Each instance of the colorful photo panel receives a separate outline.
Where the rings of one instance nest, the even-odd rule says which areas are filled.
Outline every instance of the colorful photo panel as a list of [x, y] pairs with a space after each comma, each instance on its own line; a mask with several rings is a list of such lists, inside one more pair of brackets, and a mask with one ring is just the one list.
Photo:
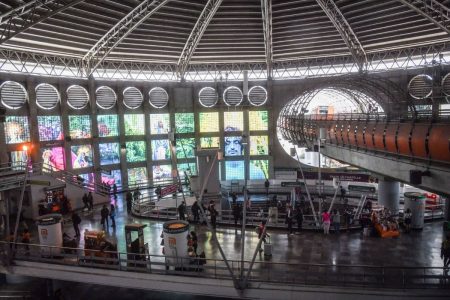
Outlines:
[[204, 149], [211, 148], [219, 148], [220, 146], [220, 141], [219, 137], [201, 137], [200, 140], [200, 147]]
[[249, 111], [249, 130], [252, 131], [257, 131], [268, 130], [268, 111]]
[[175, 125], [176, 133], [193, 133], [195, 132], [194, 113], [176, 113], [175, 116]]
[[119, 143], [100, 143], [99, 146], [100, 164], [103, 165], [117, 164], [120, 163]]
[[5, 135], [6, 144], [11, 144], [29, 142], [30, 140], [30, 133], [29, 128], [28, 117], [24, 116], [6, 116], [4, 125]]
[[245, 179], [245, 170], [244, 161], [225, 161], [226, 180], [241, 180]]
[[183, 179], [187, 176], [193, 176], [197, 175], [197, 167], [195, 162], [191, 162], [193, 163], [185, 163], [179, 164], [177, 165], [180, 178]]
[[250, 155], [268, 155], [268, 136], [250, 136]]
[[176, 151], [177, 159], [190, 158], [194, 158], [195, 156], [195, 146], [196, 148], [195, 142], [195, 138], [187, 138], [183, 139], [177, 139], [176, 142]]
[[225, 132], [238, 131], [243, 131], [244, 129], [243, 112], [239, 111], [233, 111], [231, 112], [224, 112], [224, 130]]
[[169, 141], [167, 140], [153, 140], [151, 141], [152, 155], [152, 160], [166, 160], [170, 159], [170, 152]]
[[74, 116], [69, 116], [69, 134], [72, 139], [80, 139], [91, 138], [91, 120], [89, 115], [78, 115]]
[[125, 128], [125, 136], [144, 135], [145, 133], [145, 119], [143, 114], [125, 114], [124, 116]]
[[119, 135], [118, 120], [118, 116], [116, 115], [98, 115], [97, 118], [98, 125], [99, 137], [114, 137]]
[[63, 140], [64, 136], [63, 135], [61, 121], [61, 116], [38, 116], [37, 119], [38, 123], [39, 139], [41, 142], [46, 141]]
[[28, 158], [27, 151], [13, 151], [10, 153], [11, 159], [11, 164], [14, 170], [25, 170], [28, 162]]
[[101, 175], [101, 181], [106, 183], [112, 186], [114, 184], [116, 184], [118, 188], [122, 186], [122, 182], [121, 171], [119, 170], [111, 170], [108, 172], [102, 172]]
[[134, 187], [143, 186], [147, 184], [148, 180], [147, 170], [146, 167], [140, 167], [136, 168], [132, 168], [127, 170], [128, 172], [128, 183], [129, 187]]
[[93, 156], [92, 149], [91, 145], [76, 145], [71, 147], [72, 168], [75, 169], [84, 168], [93, 166]]
[[146, 161], [146, 142], [144, 141], [129, 141], [131, 142], [126, 142], [126, 158], [127, 162], [137, 162]]
[[172, 179], [172, 169], [171, 165], [157, 165], [153, 166], [153, 182], [158, 182], [170, 180]]
[[250, 160], [250, 165], [249, 170], [250, 176], [250, 180], [266, 179], [270, 177], [268, 175], [269, 165], [269, 161], [267, 160]]
[[170, 130], [170, 115], [168, 114], [150, 114], [150, 126], [151, 126], [150, 130], [150, 134], [154, 135], [157, 134], [167, 134]]
[[202, 113], [199, 113], [200, 129], [201, 134], [202, 133], [215, 132], [219, 132], [219, 113], [217, 112], [200, 112]]
[[51, 171], [55, 171], [64, 170], [65, 168], [65, 152], [63, 147], [53, 147], [51, 148], [41, 148], [42, 155], [43, 167], [44, 172], [46, 171], [50, 172]]
[[224, 139], [224, 148], [225, 156], [239, 156], [244, 155], [244, 146], [242, 143], [242, 137], [240, 136], [226, 136]]

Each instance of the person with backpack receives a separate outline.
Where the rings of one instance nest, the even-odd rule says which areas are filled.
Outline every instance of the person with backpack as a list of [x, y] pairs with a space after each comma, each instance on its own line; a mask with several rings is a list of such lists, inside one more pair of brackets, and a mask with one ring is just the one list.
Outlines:
[[74, 211], [73, 212], [71, 217], [75, 233], [75, 237], [79, 238], [80, 237], [80, 233], [79, 224], [81, 223], [81, 219], [79, 215]]
[[445, 260], [444, 261], [444, 275], [447, 276], [448, 276], [448, 274], [450, 266], [450, 234], [448, 234], [446, 238], [442, 243], [441, 248], [441, 259]]

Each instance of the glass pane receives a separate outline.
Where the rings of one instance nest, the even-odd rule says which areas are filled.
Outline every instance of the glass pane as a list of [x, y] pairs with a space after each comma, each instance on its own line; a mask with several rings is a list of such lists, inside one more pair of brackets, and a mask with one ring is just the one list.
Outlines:
[[78, 139], [91, 138], [91, 120], [89, 115], [81, 115], [77, 116], [69, 116], [69, 134], [72, 139]]
[[142, 114], [125, 114], [124, 116], [125, 128], [125, 135], [127, 136], [140, 135], [144, 135], [145, 133], [145, 124], [144, 115]]
[[194, 117], [194, 113], [176, 113], [175, 116], [175, 125], [176, 133], [194, 133], [195, 129]]
[[24, 116], [6, 116], [4, 125], [6, 144], [10, 144], [21, 143], [30, 141], [30, 134], [28, 121], [28, 117]]
[[250, 160], [250, 165], [249, 170], [250, 176], [250, 180], [263, 179], [267, 179], [268, 177], [268, 173], [269, 161], [267, 160]]
[[236, 112], [224, 112], [224, 131], [228, 132], [231, 131], [244, 131], [243, 112], [239, 111], [234, 111]]
[[242, 144], [242, 137], [240, 136], [226, 136], [224, 139], [225, 145], [224, 143], [225, 151], [225, 156], [239, 156], [244, 155], [244, 147]]
[[98, 115], [97, 117], [98, 125], [99, 137], [110, 137], [117, 136], [119, 135], [118, 120], [118, 116], [116, 115]]
[[119, 143], [100, 143], [99, 145], [100, 163], [101, 165], [105, 165], [114, 164], [120, 163]]
[[121, 171], [119, 170], [111, 170], [110, 173], [104, 172], [101, 173], [102, 182], [105, 182], [112, 186], [114, 183], [119, 187], [123, 186], [122, 185]]
[[170, 130], [170, 115], [168, 114], [150, 114], [150, 132], [152, 135], [155, 134], [167, 134]]
[[250, 136], [250, 155], [268, 155], [268, 136]]
[[136, 168], [132, 168], [127, 170], [128, 172], [128, 183], [129, 187], [136, 187], [140, 185], [146, 185], [148, 181], [147, 171], [146, 167], [140, 167]]
[[186, 175], [190, 176], [195, 175], [197, 175], [197, 167], [195, 162], [191, 162], [193, 163], [186, 163], [178, 164], [178, 169], [179, 175], [181, 179], [184, 179]]
[[226, 180], [241, 180], [245, 179], [245, 172], [244, 161], [227, 161], [225, 162], [226, 176]]
[[263, 130], [268, 130], [268, 111], [249, 111], [249, 129], [250, 131]]
[[200, 128], [200, 132], [219, 132], [219, 116], [218, 112], [205, 113], [203, 112], [199, 114]]
[[51, 148], [41, 148], [43, 164], [43, 170], [53, 171], [64, 170], [65, 168], [65, 152], [63, 147], [53, 147]]
[[172, 169], [171, 165], [155, 165], [157, 166], [153, 166], [153, 180], [154, 182], [158, 182], [172, 179]]
[[145, 141], [133, 141], [129, 142], [126, 142], [126, 158], [127, 162], [135, 162], [146, 161], [146, 145]]
[[61, 117], [59, 116], [39, 116], [37, 117], [38, 125], [39, 137], [40, 141], [42, 141], [63, 140], [63, 135], [61, 121]]
[[75, 169], [89, 167], [93, 166], [93, 156], [92, 149], [91, 145], [77, 145], [75, 146], [71, 146], [71, 148], [72, 168]]
[[200, 138], [200, 144], [201, 148], [219, 148], [220, 146], [220, 141], [219, 137], [204, 137]]
[[155, 160], [167, 160], [171, 158], [170, 154], [169, 141], [167, 140], [153, 140], [151, 141], [152, 153], [152, 159]]
[[176, 142], [176, 154], [178, 159], [187, 158], [194, 158], [195, 156], [195, 138], [186, 138], [184, 139], [177, 139]]

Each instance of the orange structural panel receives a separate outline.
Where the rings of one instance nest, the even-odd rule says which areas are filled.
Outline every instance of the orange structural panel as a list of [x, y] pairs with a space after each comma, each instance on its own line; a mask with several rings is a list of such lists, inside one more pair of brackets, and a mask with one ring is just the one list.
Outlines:
[[413, 156], [422, 158], [426, 158], [428, 157], [426, 149], [426, 141], [428, 130], [430, 126], [429, 124], [423, 123], [415, 123], [412, 131], [411, 140], [411, 148]]
[[349, 137], [350, 131], [349, 133], [351, 127], [350, 122], [346, 121], [342, 122], [342, 134], [343, 144], [347, 146], [351, 144], [350, 141], [350, 135]]
[[383, 122], [378, 122], [375, 128], [374, 135], [374, 147], [377, 151], [378, 150], [384, 151], [384, 144], [383, 139], [385, 127], [385, 123]]
[[398, 152], [397, 151], [397, 149], [395, 141], [396, 139], [396, 134], [398, 126], [398, 123], [390, 123], [386, 126], [385, 141], [386, 151], [394, 153]]
[[333, 138], [331, 142], [334, 144], [337, 144], [338, 142], [338, 134], [337, 130], [338, 126], [336, 123], [333, 123], [330, 130], [330, 136]]
[[372, 149], [374, 148], [373, 137], [373, 131], [376, 125], [376, 123], [369, 122], [367, 125], [364, 136], [365, 144], [368, 149]]
[[412, 155], [410, 154], [409, 141], [410, 134], [413, 124], [411, 123], [399, 123], [398, 133], [396, 138], [397, 144], [398, 153], [402, 155], [408, 156]]
[[450, 162], [450, 124], [434, 124], [430, 131], [428, 145], [429, 149], [429, 153], [432, 160]]
[[363, 136], [366, 125], [366, 123], [364, 122], [360, 122], [359, 121], [357, 129], [355, 126], [356, 135], [355, 133], [356, 144], [358, 147], [362, 147], [366, 146], [364, 144]]
[[349, 137], [349, 141], [350, 145], [357, 147], [358, 146], [356, 138], [356, 134], [354, 133], [358, 130], [358, 126], [359, 124], [360, 123], [356, 122], [350, 126], [348, 134]]

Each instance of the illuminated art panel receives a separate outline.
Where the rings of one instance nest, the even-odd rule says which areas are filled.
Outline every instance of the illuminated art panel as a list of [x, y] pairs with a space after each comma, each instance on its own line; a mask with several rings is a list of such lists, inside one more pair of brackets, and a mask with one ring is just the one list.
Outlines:
[[225, 161], [226, 180], [241, 180], [245, 179], [245, 168], [244, 161]]
[[240, 136], [226, 136], [224, 139], [224, 148], [225, 146], [224, 152], [225, 156], [239, 156], [244, 155], [244, 145], [242, 145], [242, 137]]
[[127, 136], [140, 135], [144, 135], [145, 133], [145, 119], [143, 114], [125, 114], [124, 116], [125, 128], [125, 135]]
[[250, 160], [249, 171], [250, 176], [250, 180], [265, 179], [269, 178], [268, 177], [269, 161], [267, 160]]
[[73, 116], [69, 116], [69, 134], [72, 139], [80, 139], [91, 138], [91, 119], [89, 115], [77, 115]]
[[268, 111], [249, 111], [249, 130], [251, 131], [268, 130]]
[[250, 136], [250, 155], [268, 155], [268, 136]]
[[93, 156], [92, 149], [91, 145], [74, 145], [76, 146], [71, 146], [71, 150], [72, 168], [75, 169], [84, 168], [93, 166]]
[[99, 146], [100, 164], [103, 165], [117, 164], [120, 163], [119, 143], [100, 143]]
[[220, 141], [219, 137], [201, 137], [200, 140], [200, 147], [204, 149], [209, 148], [219, 148], [220, 146]]
[[65, 168], [65, 152], [63, 147], [53, 147], [51, 148], [41, 148], [43, 165], [43, 171], [53, 171], [64, 170]]
[[170, 115], [168, 114], [150, 114], [150, 134], [154, 135], [155, 134], [167, 134], [170, 130]]
[[129, 141], [131, 142], [126, 142], [126, 158], [127, 162], [135, 162], [146, 161], [146, 142], [144, 141]]
[[179, 164], [177, 165], [180, 178], [183, 179], [185, 178], [185, 174], [186, 175], [190, 176], [197, 175], [197, 167], [195, 162], [191, 162], [193, 163], [185, 163]]
[[173, 179], [172, 178], [172, 169], [171, 165], [156, 165], [154, 166], [153, 167], [153, 182], [159, 182], [169, 180]]
[[30, 133], [29, 128], [28, 117], [24, 116], [6, 116], [4, 125], [5, 135], [6, 144], [10, 144], [21, 143], [30, 141]]
[[200, 114], [199, 112], [200, 131], [201, 133], [214, 132], [219, 132], [219, 113], [217, 112], [201, 112]]
[[25, 170], [28, 160], [28, 158], [27, 151], [11, 151], [10, 156], [11, 154], [11, 164], [14, 170], [21, 170], [19, 169]]
[[[84, 174], [79, 174], [78, 176], [82, 178], [83, 178], [83, 183], [88, 184], [90, 184], [94, 183], [95, 181], [94, 177], [94, 173], [88, 173]], [[93, 186], [91, 185], [90, 186], [88, 189], [93, 189]]]
[[176, 151], [177, 159], [190, 158], [194, 158], [195, 156], [195, 150], [196, 146], [195, 142], [195, 138], [187, 138], [183, 139], [177, 139], [176, 142]]
[[195, 131], [194, 113], [175, 113], [175, 127], [176, 133], [194, 133]]
[[241, 111], [233, 111], [231, 112], [224, 112], [224, 131], [228, 132], [231, 131], [243, 131], [244, 129], [243, 112]]
[[101, 181], [106, 183], [112, 186], [114, 183], [119, 187], [123, 186], [122, 185], [121, 171], [119, 170], [112, 170], [109, 172], [102, 172], [101, 175]]
[[97, 118], [98, 125], [99, 137], [114, 137], [119, 135], [119, 126], [118, 115], [98, 115]]
[[64, 136], [63, 135], [61, 121], [61, 117], [59, 116], [37, 116], [39, 136], [39, 141], [44, 141], [63, 140]]
[[153, 140], [151, 141], [152, 155], [152, 160], [167, 160], [171, 158], [170, 154], [169, 141], [167, 140]]
[[148, 178], [147, 171], [146, 167], [139, 167], [137, 168], [131, 168], [127, 170], [128, 174], [128, 183], [129, 187], [136, 187], [140, 185], [146, 185], [148, 182]]

